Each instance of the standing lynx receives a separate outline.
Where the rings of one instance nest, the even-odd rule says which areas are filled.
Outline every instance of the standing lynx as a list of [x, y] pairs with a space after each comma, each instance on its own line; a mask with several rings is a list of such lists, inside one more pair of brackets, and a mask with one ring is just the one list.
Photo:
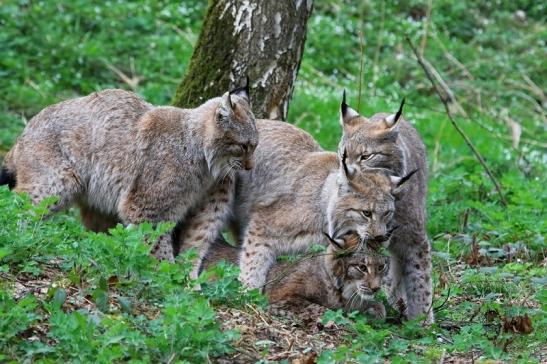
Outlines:
[[349, 176], [343, 160], [339, 159], [336, 153], [324, 152], [309, 134], [287, 123], [268, 120], [257, 120], [260, 139], [253, 158], [254, 168], [252, 173], [240, 179], [237, 203], [234, 209], [236, 218], [243, 229], [243, 247], [240, 257], [240, 278], [243, 284], [252, 288], [263, 288], [268, 270], [277, 254], [305, 250], [312, 244], [324, 241], [324, 233], [328, 233], [336, 241], [343, 245], [343, 236], [357, 233], [360, 239], [379, 243], [389, 239], [392, 231], [390, 224], [394, 211], [395, 196], [409, 177], [399, 178], [377, 171]]
[[343, 129], [343, 136], [339, 146], [339, 153], [347, 155], [348, 174], [355, 175], [380, 168], [396, 175], [403, 175], [412, 170], [417, 170], [416, 176], [401, 192], [395, 202], [395, 210], [394, 223], [400, 227], [394, 233], [389, 245], [389, 249], [392, 257], [389, 275], [390, 286], [389, 291], [390, 299], [394, 302], [402, 298], [407, 306], [406, 316], [411, 319], [421, 314], [426, 314], [428, 323], [433, 321], [431, 267], [430, 245], [426, 235], [426, 214], [425, 210], [427, 187], [427, 165], [425, 147], [417, 131], [401, 117], [404, 100], [397, 114], [378, 113], [368, 119], [360, 115], [346, 104], [344, 92], [344, 99], [341, 105], [341, 122]]
[[[60, 198], [50, 209], [53, 213], [75, 203], [81, 209], [82, 223], [90, 229], [103, 230], [118, 221], [128, 224], [137, 224], [145, 221], [156, 222], [171, 222], [181, 225], [188, 225], [188, 214], [192, 210], [192, 220], [207, 221], [207, 229], [215, 230], [194, 237], [188, 246], [197, 246], [201, 252], [206, 250], [209, 237], [216, 235], [230, 203], [234, 170], [251, 169], [251, 157], [258, 140], [254, 117], [250, 110], [247, 88], [242, 88], [206, 102], [194, 110], [169, 107], [155, 107], [134, 94], [121, 90], [107, 90], [49, 106], [31, 119], [4, 162], [1, 179], [4, 184], [9, 183], [16, 191], [28, 193], [34, 202], [38, 203], [47, 196], [55, 195]], [[160, 238], [153, 253], [160, 258], [174, 260], [170, 232]]]

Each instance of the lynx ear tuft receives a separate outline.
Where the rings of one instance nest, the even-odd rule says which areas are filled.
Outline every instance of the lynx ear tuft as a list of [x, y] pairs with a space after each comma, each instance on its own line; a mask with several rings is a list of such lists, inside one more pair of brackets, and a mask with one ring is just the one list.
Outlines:
[[344, 149], [341, 159], [341, 162], [344, 173], [347, 180], [349, 181], [351, 176], [346, 162], [347, 162], [347, 151], [348, 150]]
[[343, 92], [343, 97], [340, 108], [340, 123], [343, 127], [347, 125], [351, 120], [360, 114], [346, 104], [346, 93], [345, 88]]
[[393, 130], [397, 129], [399, 124], [398, 123], [401, 119], [402, 114], [404, 105], [405, 103], [405, 98], [403, 98], [403, 99], [398, 110], [396, 114], [392, 114], [385, 118], [384, 119], [384, 123], [387, 129], [392, 130]]
[[243, 86], [235, 89], [229, 92], [230, 95], [235, 95], [243, 98], [249, 103], [250, 103], [250, 99], [249, 78], [247, 75], [246, 80], [246, 84]]
[[394, 194], [395, 194], [399, 193], [402, 189], [404, 185], [418, 170], [419, 169], [414, 169], [414, 170], [407, 174], [406, 176], [402, 177], [394, 176], [390, 176], [391, 181], [393, 185], [393, 190]]
[[344, 248], [337, 242], [327, 233], [323, 232], [325, 233], [323, 233], [329, 242], [331, 244], [332, 244], [335, 249], [340, 250], [344, 250]]

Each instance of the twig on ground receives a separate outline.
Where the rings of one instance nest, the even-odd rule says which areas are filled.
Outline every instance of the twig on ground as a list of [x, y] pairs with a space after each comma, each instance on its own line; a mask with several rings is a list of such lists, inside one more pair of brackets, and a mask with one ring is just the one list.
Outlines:
[[270, 324], [262, 315], [256, 308], [249, 304], [246, 304], [246, 306], [252, 310], [265, 324], [269, 326]]
[[434, 307], [433, 309], [434, 313], [436, 313], [444, 309], [444, 307], [448, 301], [450, 297], [451, 293], [451, 288], [449, 284], [448, 286], [448, 290], [446, 298], [442, 304], [437, 307]]
[[499, 183], [490, 170], [484, 159], [469, 138], [459, 126], [454, 117], [451, 108], [449, 107], [450, 97], [455, 101], [455, 98], [453, 94], [449, 93], [444, 89], [441, 91], [439, 84], [442, 89], [442, 83], [437, 84], [435, 81], [434, 68], [421, 56], [409, 37], [405, 35], [406, 40], [416, 57], [418, 62], [423, 69], [428, 79], [431, 83], [435, 91], [438, 95], [445, 108], [448, 118], [456, 130], [462, 137], [477, 159], [482, 166], [495, 187], [500, 197], [500, 200], [503, 205], [507, 205], [507, 202], [503, 194], [501, 187]]

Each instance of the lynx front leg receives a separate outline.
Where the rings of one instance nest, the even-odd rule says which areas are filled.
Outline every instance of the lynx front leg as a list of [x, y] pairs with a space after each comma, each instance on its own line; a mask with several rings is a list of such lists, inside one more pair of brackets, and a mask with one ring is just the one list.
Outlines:
[[[166, 211], [163, 206], [157, 205], [162, 202], [155, 201], [156, 205], [152, 201], [148, 201], [141, 197], [145, 194], [130, 194], [120, 203], [119, 214], [120, 218], [124, 225], [133, 224], [139, 224], [145, 222], [156, 223], [173, 221], [176, 217]], [[174, 262], [174, 253], [172, 237], [172, 231], [168, 231], [160, 236], [156, 242], [154, 242], [150, 253], [159, 260], [166, 260], [172, 263]]]
[[196, 248], [198, 253], [198, 257], [190, 274], [190, 279], [197, 279], [200, 271], [202, 261], [211, 245], [219, 235], [228, 218], [234, 193], [233, 188], [233, 179], [227, 178], [217, 185], [205, 202], [201, 210], [189, 220], [185, 227], [184, 232], [181, 238], [181, 249], [186, 250], [192, 248]]
[[243, 285], [248, 288], [258, 288], [262, 290], [265, 285], [268, 271], [275, 259], [275, 252], [273, 249], [275, 242], [263, 236], [263, 230], [257, 225], [255, 221], [251, 221], [248, 229], [245, 235], [239, 261], [240, 261], [240, 280]]
[[151, 250], [151, 254], [159, 260], [166, 260], [170, 262], [170, 263], [174, 263], [174, 254], [172, 237], [172, 233], [168, 232], [160, 236], [160, 237]]
[[362, 302], [362, 306], [359, 311], [367, 315], [368, 315], [374, 319], [378, 320], [382, 320], [386, 318], [386, 313], [385, 306], [380, 302], [369, 300]]
[[432, 300], [431, 260], [430, 248], [427, 239], [421, 244], [414, 246], [412, 250], [408, 252], [408, 256], [405, 262], [403, 279], [403, 283], [406, 291], [407, 301], [407, 314], [408, 318], [414, 318], [422, 314], [426, 314], [426, 323], [433, 323], [434, 319], [433, 315]]
[[390, 247], [392, 255], [392, 266], [390, 271], [391, 285], [389, 292], [391, 302], [396, 303], [401, 298], [403, 299], [406, 307], [405, 315], [409, 319], [413, 319], [420, 315], [426, 314], [426, 323], [431, 323], [434, 321], [432, 305], [431, 257], [429, 244], [426, 237], [421, 243], [416, 243], [403, 239], [398, 238], [393, 241]]

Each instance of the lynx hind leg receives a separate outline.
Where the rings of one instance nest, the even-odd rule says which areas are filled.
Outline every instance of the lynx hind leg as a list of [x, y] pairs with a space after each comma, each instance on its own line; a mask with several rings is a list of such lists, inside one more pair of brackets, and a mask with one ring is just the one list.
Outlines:
[[242, 250], [240, 254], [240, 280], [243, 285], [248, 288], [258, 288], [262, 290], [266, 282], [267, 274], [270, 267], [274, 262], [276, 255], [274, 248], [276, 242], [272, 240], [259, 235], [259, 231], [251, 225], [245, 236], [243, 243]]
[[66, 167], [65, 162], [52, 160], [47, 166], [41, 165], [36, 166], [37, 162], [30, 166], [22, 165], [17, 167], [17, 183], [14, 190], [17, 192], [23, 192], [28, 194], [34, 204], [38, 204], [47, 197], [56, 196], [60, 199], [49, 207], [50, 214], [62, 210], [70, 205], [80, 195], [84, 192], [81, 182], [71, 167]]
[[83, 226], [87, 229], [96, 232], [101, 232], [106, 233], [109, 229], [114, 227], [120, 222], [117, 216], [103, 213], [94, 208], [93, 208], [81, 203], [78, 204], [80, 211], [80, 218]]

